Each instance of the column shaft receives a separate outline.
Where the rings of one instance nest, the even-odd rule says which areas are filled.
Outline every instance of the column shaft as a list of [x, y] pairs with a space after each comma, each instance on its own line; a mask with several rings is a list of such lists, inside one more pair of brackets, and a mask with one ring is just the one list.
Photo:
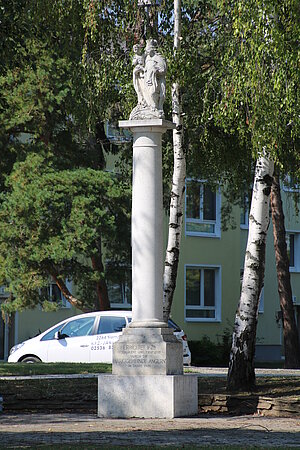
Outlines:
[[133, 288], [132, 297], [133, 325], [144, 321], [143, 325], [154, 326], [157, 321], [160, 325], [163, 320], [162, 300], [163, 296], [163, 221], [162, 198], [162, 169], [161, 132], [147, 131], [134, 132], [133, 153], [133, 182], [132, 205], [132, 284]]
[[132, 205], [132, 302], [133, 320], [130, 327], [165, 327], [168, 325], [163, 320], [163, 279], [164, 259], [163, 236], [163, 210], [162, 187], [162, 134], [176, 125], [162, 119], [146, 119], [144, 120], [132, 120], [119, 122], [119, 126], [130, 130], [133, 134], [133, 182]]

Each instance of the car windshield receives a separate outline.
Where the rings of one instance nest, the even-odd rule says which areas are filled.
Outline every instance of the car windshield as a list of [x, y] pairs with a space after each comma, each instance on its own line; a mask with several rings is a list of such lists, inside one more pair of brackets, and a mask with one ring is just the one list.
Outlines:
[[55, 339], [54, 334], [61, 329], [64, 324], [65, 323], [58, 325], [47, 333], [41, 338], [41, 341], [51, 340]]

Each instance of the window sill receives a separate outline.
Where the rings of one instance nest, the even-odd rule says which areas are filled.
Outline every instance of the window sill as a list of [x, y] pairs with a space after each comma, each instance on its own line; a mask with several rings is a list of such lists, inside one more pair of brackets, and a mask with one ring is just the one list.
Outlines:
[[202, 322], [211, 323], [221, 323], [221, 319], [217, 319], [201, 318], [185, 318], [185, 322], [196, 323]]
[[289, 269], [290, 273], [300, 273], [300, 268], [296, 267], [290, 267]]
[[187, 236], [195, 237], [216, 238], [221, 238], [221, 234], [212, 233], [208, 233], [192, 232], [186, 231], [185, 234]]
[[119, 310], [120, 309], [126, 310], [130, 310], [132, 309], [132, 305], [130, 304], [116, 303], [112, 303], [114, 304], [110, 304], [110, 306], [112, 310], [115, 309]]
[[284, 192], [293, 193], [298, 192], [296, 193], [300, 192], [300, 186], [296, 185], [298, 186], [293, 187], [283, 186], [283, 190]]
[[249, 226], [248, 225], [240, 224], [240, 229], [244, 230], [248, 230], [249, 228]]

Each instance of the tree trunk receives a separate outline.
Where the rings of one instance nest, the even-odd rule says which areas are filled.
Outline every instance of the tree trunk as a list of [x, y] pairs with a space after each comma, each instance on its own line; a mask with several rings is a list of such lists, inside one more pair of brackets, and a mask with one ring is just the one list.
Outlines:
[[84, 307], [83, 303], [78, 299], [71, 294], [64, 281], [60, 278], [59, 278], [57, 273], [53, 270], [51, 272], [51, 276], [63, 295], [70, 304], [76, 308], [84, 312], [89, 312], [90, 310]]
[[284, 340], [285, 358], [285, 368], [300, 368], [300, 351], [299, 340], [292, 299], [292, 292], [290, 280], [289, 264], [289, 260], [287, 252], [286, 237], [284, 218], [281, 196], [279, 174], [274, 175], [271, 193], [271, 205], [275, 253], [277, 274], [278, 288], [282, 318]]
[[96, 310], [102, 311], [110, 309], [110, 304], [106, 282], [103, 276], [104, 271], [104, 267], [102, 261], [102, 252], [101, 239], [99, 239], [97, 243], [98, 254], [91, 257], [92, 265], [93, 269], [98, 272], [99, 276], [98, 277], [98, 281], [96, 281], [97, 301], [96, 305]]
[[249, 222], [249, 228], [248, 239], [245, 257], [242, 287], [238, 308], [236, 313], [230, 357], [227, 384], [227, 389], [230, 391], [251, 390], [255, 385], [254, 359], [258, 311], [259, 297], [263, 286], [265, 263], [265, 250], [267, 233], [270, 219], [269, 216], [269, 210], [270, 196], [274, 166], [273, 162], [264, 156], [262, 156], [257, 160], [255, 173]]
[[[167, 321], [169, 317], [175, 289], [178, 269], [180, 245], [182, 229], [183, 209], [183, 201], [184, 197], [186, 168], [185, 156], [183, 148], [183, 132], [182, 109], [179, 83], [175, 82], [172, 86], [172, 117], [176, 127], [173, 131], [173, 142], [174, 162], [170, 206], [170, 214], [168, 231], [168, 241], [166, 253], [163, 283], [164, 289], [163, 298], [164, 320]], [[175, 59], [180, 48], [181, 28], [181, 0], [174, 0], [174, 55]]]

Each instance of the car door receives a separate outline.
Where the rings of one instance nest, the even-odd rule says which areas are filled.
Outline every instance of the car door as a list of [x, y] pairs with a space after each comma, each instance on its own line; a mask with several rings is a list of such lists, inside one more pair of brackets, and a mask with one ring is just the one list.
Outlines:
[[104, 316], [100, 316], [100, 320], [98, 325], [97, 334], [93, 336], [91, 347], [91, 362], [95, 362], [112, 363], [112, 359], [113, 343], [117, 341], [122, 333], [123, 328], [127, 325], [125, 316], [102, 315]]
[[95, 320], [95, 316], [85, 317], [75, 318], [67, 322], [59, 331], [61, 338], [49, 341], [48, 352], [48, 362], [90, 362], [90, 353], [92, 338], [92, 334]]

